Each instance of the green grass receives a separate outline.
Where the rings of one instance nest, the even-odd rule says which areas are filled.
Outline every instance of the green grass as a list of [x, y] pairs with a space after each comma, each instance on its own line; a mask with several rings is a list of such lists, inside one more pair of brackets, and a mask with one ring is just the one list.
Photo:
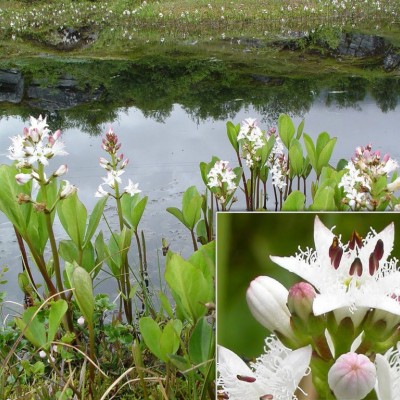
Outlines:
[[[232, 46], [246, 39], [261, 39], [267, 42], [283, 35], [290, 35], [294, 32], [312, 33], [322, 25], [327, 25], [341, 29], [355, 29], [366, 30], [385, 35], [397, 41], [399, 29], [398, 20], [400, 13], [400, 4], [395, 0], [387, 0], [384, 5], [378, 6], [371, 0], [364, 2], [349, 0], [345, 3], [339, 1], [335, 7], [331, 0], [296, 0], [276, 1], [244, 0], [239, 2], [220, 0], [131, 1], [127, 0], [105, 1], [77, 1], [67, 0], [55, 2], [19, 0], [0, 0], [0, 49], [2, 54], [11, 57], [49, 52], [56, 52], [62, 39], [61, 33], [64, 28], [71, 28], [93, 33], [97, 36], [97, 40], [90, 44], [69, 49], [68, 55], [122, 57], [128, 56], [132, 53], [144, 51], [153, 44], [172, 44], [189, 47], [202, 45], [212, 51], [215, 46], [221, 47], [221, 40], [226, 51], [230, 52]], [[341, 3], [345, 4], [345, 8], [341, 7]]]

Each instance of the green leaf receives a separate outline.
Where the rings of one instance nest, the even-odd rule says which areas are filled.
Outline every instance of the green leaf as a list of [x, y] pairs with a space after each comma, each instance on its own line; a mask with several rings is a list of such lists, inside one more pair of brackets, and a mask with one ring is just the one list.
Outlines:
[[48, 337], [47, 342], [50, 343], [53, 341], [61, 322], [63, 317], [68, 309], [68, 305], [66, 301], [62, 299], [59, 299], [51, 305], [49, 315]]
[[313, 141], [311, 137], [305, 133], [304, 132], [303, 137], [307, 154], [311, 164], [315, 171], [317, 170], [317, 157], [315, 147]]
[[[208, 322], [206, 317], [201, 317], [203, 318], [199, 319], [193, 331], [189, 341], [188, 350], [191, 362], [194, 364], [201, 364], [208, 360], [212, 359], [214, 355], [214, 334], [212, 325]], [[208, 368], [208, 365], [202, 365], [200, 369], [204, 376]]]
[[190, 369], [192, 366], [188, 360], [184, 357], [175, 354], [171, 354], [169, 357], [169, 358], [171, 362], [179, 371], [183, 372]]
[[293, 138], [293, 139], [290, 146], [289, 153], [289, 159], [292, 176], [300, 176], [303, 169], [303, 150], [301, 145], [299, 141], [295, 138]]
[[[0, 209], [21, 234], [24, 238], [26, 235], [27, 227], [29, 224], [29, 215], [31, 214], [32, 208], [31, 204], [27, 204], [19, 205], [17, 201], [17, 197], [19, 193], [30, 194], [31, 187], [31, 183], [19, 186], [16, 181], [15, 176], [19, 171], [14, 166], [2, 165], [0, 167], [0, 185], [1, 189], [0, 204]], [[23, 209], [29, 212], [24, 214]]]
[[78, 256], [78, 249], [75, 243], [71, 240], [61, 240], [59, 244], [59, 254], [61, 258], [65, 261], [72, 263], [77, 260]]
[[165, 210], [168, 212], [173, 215], [183, 224], [188, 228], [190, 229], [187, 225], [183, 216], [182, 211], [175, 207], [169, 207]]
[[108, 199], [108, 195], [100, 199], [96, 204], [89, 218], [89, 220], [84, 239], [83, 247], [87, 246], [86, 245], [92, 238], [95, 233], [100, 221], [102, 215], [104, 210], [105, 205]]
[[166, 295], [161, 291], [159, 291], [159, 296], [162, 308], [166, 311], [167, 314], [170, 318], [174, 318], [174, 316], [171, 304], [170, 305], [170, 301]]
[[196, 224], [199, 220], [201, 215], [202, 197], [198, 192], [196, 186], [190, 186], [185, 192], [183, 196], [182, 203], [182, 210], [183, 218], [185, 221], [185, 226], [192, 230]]
[[330, 140], [330, 137], [328, 133], [326, 132], [322, 132], [318, 135], [316, 143], [316, 149], [317, 157], [321, 152], [322, 150]]
[[340, 171], [346, 168], [348, 164], [348, 161], [345, 159], [340, 159], [337, 164], [336, 169], [338, 171]]
[[162, 333], [160, 340], [160, 351], [164, 360], [169, 360], [169, 356], [176, 353], [179, 348], [180, 344], [180, 336], [182, 329], [182, 322], [178, 319], [174, 320], [169, 320], [165, 326]]
[[162, 361], [167, 362], [169, 359], [164, 359], [160, 349], [160, 342], [162, 333], [160, 328], [156, 322], [150, 317], [142, 317], [139, 321], [139, 328], [142, 335], [144, 341], [146, 345], [153, 354]]
[[305, 196], [302, 192], [298, 191], [293, 191], [287, 198], [283, 204], [282, 207], [282, 211], [303, 211], [305, 206]]
[[86, 227], [87, 212], [85, 207], [78, 197], [76, 193], [64, 199], [59, 202], [57, 209], [59, 218], [62, 225], [68, 234], [70, 238], [74, 241], [78, 248], [82, 248], [83, 246]]
[[227, 128], [227, 132], [228, 138], [231, 144], [237, 153], [239, 150], [239, 144], [237, 140], [237, 137], [239, 133], [240, 129], [240, 125], [238, 123], [236, 126], [230, 121], [229, 120], [226, 124]]
[[92, 280], [89, 273], [83, 268], [77, 265], [72, 275], [73, 283], [75, 289], [74, 293], [78, 306], [82, 313], [86, 321], [91, 325], [93, 324], [94, 306], [94, 300], [92, 284]]
[[180, 304], [185, 315], [190, 321], [195, 322], [206, 313], [205, 303], [212, 301], [214, 293], [213, 287], [200, 269], [196, 267], [189, 262], [184, 260], [180, 255], [170, 252], [167, 256], [165, 275], [165, 279], [170, 288], [175, 301]]
[[328, 165], [334, 148], [337, 140], [337, 138], [332, 138], [327, 142], [318, 155], [317, 168], [317, 175], [319, 175], [323, 167]]
[[328, 186], [322, 186], [324, 187], [319, 187], [315, 195], [313, 204], [310, 206], [310, 210], [315, 211], [333, 211], [337, 210], [334, 197], [336, 191], [332, 187]]
[[203, 274], [206, 278], [210, 280], [211, 285], [215, 275], [215, 260], [216, 256], [215, 249], [215, 242], [214, 240], [209, 243], [201, 247], [188, 258], [188, 262], [189, 262], [196, 267], [201, 270]]
[[278, 119], [278, 132], [281, 139], [286, 148], [289, 149], [290, 143], [295, 133], [295, 128], [293, 123], [290, 117], [286, 114], [281, 114]]
[[302, 135], [304, 130], [305, 120], [303, 119], [299, 125], [297, 129], [296, 139], [299, 140]]
[[135, 194], [133, 197], [126, 195], [122, 196], [121, 203], [123, 212], [123, 216], [126, 221], [131, 228], [136, 231], [145, 209], [147, 203], [148, 197], [146, 196], [141, 199], [139, 194]]
[[25, 310], [22, 316], [22, 319], [18, 318], [14, 319], [16, 323], [22, 332], [26, 328], [24, 335], [30, 343], [31, 342], [36, 348], [45, 347], [47, 343], [46, 332], [44, 322], [39, 321], [38, 314], [32, 319], [39, 307], [35, 306], [29, 308]]

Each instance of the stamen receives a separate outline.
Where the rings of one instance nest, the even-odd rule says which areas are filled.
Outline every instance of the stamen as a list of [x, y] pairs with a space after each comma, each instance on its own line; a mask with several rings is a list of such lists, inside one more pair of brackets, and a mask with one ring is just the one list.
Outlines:
[[362, 245], [362, 237], [354, 230], [351, 235], [349, 243], [349, 248], [352, 250], [354, 250], [356, 244], [358, 248], [361, 249]]
[[237, 374], [237, 379], [244, 382], [252, 383], [256, 381], [256, 378], [248, 376], [238, 375]]
[[352, 277], [355, 273], [359, 276], [361, 276], [363, 267], [361, 261], [357, 256], [352, 263], [350, 267], [349, 273]]
[[259, 400], [273, 400], [273, 395], [269, 394], [268, 394], [261, 396]]
[[342, 255], [343, 255], [343, 249], [340, 247], [339, 242], [337, 237], [335, 236], [333, 239], [332, 244], [329, 249], [329, 258], [330, 256], [332, 266], [336, 269], [339, 267]]

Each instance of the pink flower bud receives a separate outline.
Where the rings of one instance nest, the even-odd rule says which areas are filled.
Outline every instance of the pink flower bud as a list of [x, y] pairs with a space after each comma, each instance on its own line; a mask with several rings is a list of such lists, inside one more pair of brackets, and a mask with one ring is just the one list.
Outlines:
[[316, 292], [313, 286], [306, 282], [299, 282], [291, 287], [289, 291], [288, 298], [288, 307], [291, 313], [299, 316], [302, 320], [306, 322], [312, 313], [313, 301], [316, 296]]
[[376, 381], [376, 366], [364, 355], [350, 352], [340, 356], [335, 363], [330, 369], [328, 373], [328, 383], [338, 400], [361, 400], [374, 388]]
[[60, 138], [61, 134], [61, 130], [60, 129], [58, 130], [57, 131], [53, 133], [52, 138], [55, 140], [53, 141], [57, 141]]

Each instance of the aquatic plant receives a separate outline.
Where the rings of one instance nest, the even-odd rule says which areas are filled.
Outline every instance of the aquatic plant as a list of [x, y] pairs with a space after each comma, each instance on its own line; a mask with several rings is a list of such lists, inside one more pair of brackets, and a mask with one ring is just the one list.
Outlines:
[[[137, 184], [128, 179], [127, 185], [122, 184], [122, 177], [129, 160], [120, 152], [122, 144], [111, 127], [100, 144], [110, 159], [100, 158], [100, 164], [107, 174], [95, 195], [99, 198], [90, 215], [78, 196], [79, 189], [66, 180], [59, 181], [69, 170], [64, 164], [49, 173], [49, 160], [59, 155], [67, 155], [59, 130], [51, 134], [46, 119], [30, 117], [30, 126], [24, 129], [23, 134], [13, 137], [8, 153], [13, 164], [0, 166], [0, 209], [14, 226], [23, 260], [23, 270], [17, 278], [25, 297], [24, 308], [0, 327], [0, 352], [2, 359], [0, 374], [0, 395], [5, 398], [24, 398], [28, 396], [63, 399], [104, 399], [112, 392], [126, 398], [176, 397], [182, 395], [186, 398], [213, 398], [214, 328], [214, 241], [201, 247], [186, 260], [176, 253], [166, 252], [165, 281], [168, 288], [154, 288], [147, 273], [145, 235], [138, 227], [147, 203], [147, 196], [141, 197]], [[118, 287], [117, 298], [112, 303], [107, 295], [94, 293], [94, 281], [101, 270], [114, 277]], [[104, 216], [104, 208], [111, 197], [116, 203], [117, 230], [113, 231], [113, 222]], [[64, 231], [61, 239], [57, 240], [53, 231], [56, 217]], [[133, 254], [139, 259], [138, 274], [132, 267]], [[119, 297], [120, 302], [117, 311], [111, 313]], [[130, 242], [136, 237], [136, 251]], [[31, 270], [36, 266], [40, 277]], [[197, 223], [196, 215], [190, 226]], [[5, 300], [1, 294], [0, 305]]]

